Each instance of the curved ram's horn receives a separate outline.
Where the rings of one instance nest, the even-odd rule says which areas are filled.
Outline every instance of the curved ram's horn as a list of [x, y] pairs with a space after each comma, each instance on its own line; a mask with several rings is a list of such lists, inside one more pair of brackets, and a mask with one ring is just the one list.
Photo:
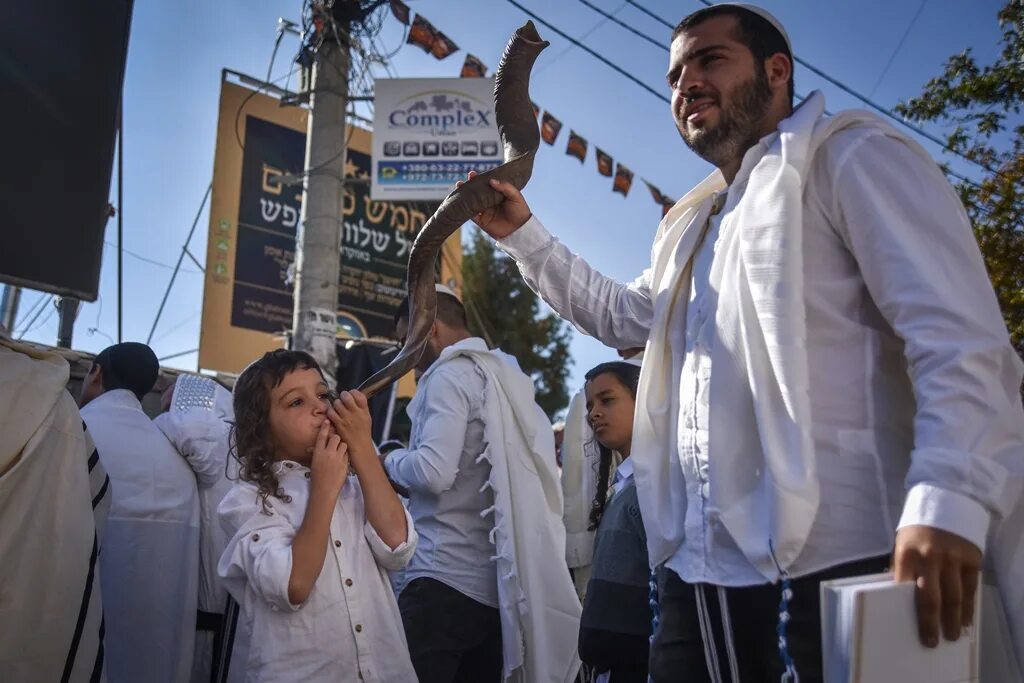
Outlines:
[[435, 261], [445, 240], [461, 226], [479, 213], [500, 203], [504, 197], [488, 185], [491, 178], [508, 182], [522, 190], [532, 174], [534, 157], [540, 142], [539, 129], [528, 91], [530, 73], [537, 56], [550, 43], [542, 40], [532, 22], [528, 22], [510, 38], [495, 76], [495, 113], [498, 129], [504, 145], [504, 163], [496, 168], [476, 176], [448, 195], [424, 226], [414, 242], [409, 259], [407, 281], [409, 297], [409, 331], [405, 345], [399, 354], [385, 367], [366, 380], [358, 389], [368, 396], [372, 396], [414, 368], [420, 359], [430, 335], [437, 308], [434, 274]]

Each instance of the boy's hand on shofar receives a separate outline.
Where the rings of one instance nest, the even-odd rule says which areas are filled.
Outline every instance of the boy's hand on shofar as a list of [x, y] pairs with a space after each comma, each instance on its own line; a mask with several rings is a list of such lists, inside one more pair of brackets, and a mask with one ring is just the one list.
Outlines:
[[919, 637], [924, 647], [938, 646], [941, 632], [950, 641], [957, 640], [965, 627], [972, 625], [974, 617], [975, 596], [978, 588], [982, 559], [981, 550], [971, 542], [951, 532], [923, 525], [914, 525], [901, 528], [896, 535], [894, 557], [894, 572], [896, 582], [912, 581], [916, 583], [915, 600], [918, 619]]
[[[503, 239], [514, 232], [526, 222], [533, 214], [520, 191], [510, 183], [490, 179], [490, 186], [504, 197], [503, 201], [493, 208], [485, 210], [473, 217], [474, 222], [491, 237], [497, 240]], [[474, 178], [477, 174], [472, 171], [468, 174], [467, 180]], [[465, 181], [458, 181], [455, 187], [461, 187]]]
[[332, 428], [330, 422], [325, 419], [318, 434], [310, 466], [312, 487], [321, 487], [329, 494], [336, 495], [343, 488], [349, 469], [349, 461], [348, 446]]
[[372, 440], [372, 422], [368, 408], [368, 403], [365, 395], [358, 391], [346, 391], [340, 393], [327, 411], [327, 416], [335, 430], [348, 445], [354, 457], [362, 457], [368, 455], [376, 457], [376, 450]]

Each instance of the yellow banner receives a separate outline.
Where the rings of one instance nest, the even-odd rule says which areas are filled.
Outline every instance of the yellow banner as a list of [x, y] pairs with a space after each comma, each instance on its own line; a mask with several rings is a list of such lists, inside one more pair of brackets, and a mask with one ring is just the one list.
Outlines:
[[[301, 107], [282, 107], [278, 99], [226, 80], [222, 84], [211, 201], [199, 358], [200, 368], [236, 374], [262, 353], [282, 346], [292, 320], [292, 285], [296, 236], [302, 204], [302, 179], [309, 111]], [[384, 202], [370, 200], [368, 181], [348, 183], [338, 215], [343, 219], [339, 281], [338, 338], [389, 338], [393, 332], [391, 320], [404, 294], [406, 267], [411, 244], [436, 204]], [[345, 176], [359, 180], [370, 177], [371, 134], [362, 128], [349, 126]], [[441, 280], [461, 294], [461, 244], [459, 231], [444, 246], [439, 273]]]

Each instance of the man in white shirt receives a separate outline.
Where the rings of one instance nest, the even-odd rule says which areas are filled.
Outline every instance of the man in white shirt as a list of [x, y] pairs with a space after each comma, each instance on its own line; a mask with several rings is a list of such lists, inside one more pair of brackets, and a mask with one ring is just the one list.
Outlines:
[[199, 563], [199, 501], [195, 477], [188, 465], [142, 409], [141, 399], [154, 387], [160, 368], [154, 352], [144, 344], [127, 342], [104, 349], [95, 359], [82, 387], [81, 413], [97, 446], [100, 459], [111, 480], [112, 499], [100, 561], [106, 631], [107, 676], [111, 683], [161, 682], [186, 683], [190, 677], [195, 636]]
[[[489, 350], [483, 340], [468, 333], [465, 309], [451, 291], [438, 284], [438, 307], [432, 335], [418, 368], [423, 372], [416, 395], [408, 408], [412, 423], [410, 447], [388, 453], [384, 465], [392, 482], [408, 491], [410, 510], [420, 543], [407, 568], [399, 603], [413, 665], [421, 683], [498, 683], [505, 669], [521, 666], [509, 658], [521, 656], [524, 641], [532, 652], [536, 636], [556, 655], [538, 667], [547, 681], [571, 680], [576, 674], [575, 629], [563, 643], [523, 626], [524, 635], [509, 632], [503, 644], [503, 624], [527, 623], [525, 616], [505, 612], [531, 608], [529, 584], [522, 587], [528, 598], [524, 605], [500, 589], [496, 556], [507, 556], [523, 563], [524, 548], [515, 548], [514, 534], [507, 541], [497, 526], [492, 471], [499, 456], [492, 451], [517, 441], [485, 442], [496, 407], [487, 405], [489, 372], [477, 358], [501, 354], [501, 365], [529, 384], [532, 399], [532, 385], [505, 354]], [[548, 444], [532, 476], [537, 488], [517, 490], [513, 482], [509, 496], [536, 495], [532, 507], [550, 512], [533, 532], [538, 544], [524, 553], [544, 548], [543, 539], [549, 535], [559, 555], [526, 557], [526, 563], [550, 565], [576, 609], [574, 626], [578, 626], [578, 605], [560, 554], [565, 538], [548, 530], [560, 526], [561, 497], [547, 510], [539, 481], [546, 481], [548, 490], [558, 491], [550, 425], [535, 404], [522, 407]], [[403, 340], [408, 328], [407, 306], [403, 306], [395, 324], [398, 338]], [[530, 452], [503, 452], [501, 458], [516, 462], [517, 469], [532, 456]], [[529, 579], [529, 569], [514, 563], [504, 579]], [[514, 522], [506, 501], [507, 525]]]
[[560, 315], [614, 348], [647, 344], [634, 428], [635, 474], [652, 566], [662, 566], [661, 617], [650, 657], [654, 681], [675, 680], [680, 670], [698, 680], [821, 680], [819, 581], [884, 569], [891, 549], [896, 580], [917, 581], [919, 635], [926, 646], [957, 637], [971, 619], [987, 531], [1015, 504], [1007, 474], [1022, 468], [1021, 362], [1012, 349], [967, 218], [955, 193], [925, 151], [876, 117], [859, 111], [825, 117], [823, 95], [815, 92], [794, 110], [791, 50], [784, 29], [768, 12], [749, 5], [728, 3], [701, 10], [683, 20], [674, 32], [668, 73], [674, 119], [687, 146], [719, 169], [679, 201], [661, 222], [649, 270], [626, 286], [597, 273], [547, 232], [512, 185], [491, 183], [507, 199], [475, 219], [518, 262], [526, 280]]

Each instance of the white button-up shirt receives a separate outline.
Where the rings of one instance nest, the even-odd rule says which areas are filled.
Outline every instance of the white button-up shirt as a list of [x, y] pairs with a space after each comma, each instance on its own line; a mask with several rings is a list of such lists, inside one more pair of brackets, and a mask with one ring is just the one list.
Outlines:
[[240, 604], [251, 636], [247, 681], [325, 681], [377, 683], [416, 683], [398, 607], [385, 570], [398, 570], [406, 564], [416, 547], [417, 535], [407, 514], [408, 539], [392, 550], [367, 521], [358, 478], [350, 475], [339, 495], [331, 522], [327, 553], [321, 572], [306, 602], [292, 606], [287, 595], [292, 563], [291, 543], [304, 517], [310, 490], [309, 469], [291, 461], [274, 463], [280, 487], [290, 500], [268, 497], [269, 510], [264, 513], [255, 485], [239, 481], [220, 504], [218, 512], [226, 532], [232, 536], [217, 568], [228, 590]]
[[464, 357], [448, 358], [463, 347], [486, 351], [486, 342], [474, 336], [461, 341], [444, 350], [435, 364], [422, 378], [416, 394], [407, 409], [412, 425], [410, 448], [396, 450], [387, 455], [386, 469], [391, 479], [409, 490], [409, 509], [419, 534], [419, 546], [405, 573], [405, 585], [417, 578], [426, 577], [442, 582], [478, 602], [491, 607], [498, 607], [496, 563], [490, 558], [496, 553], [488, 535], [494, 524], [492, 515], [481, 516], [482, 512], [494, 505], [493, 494], [486, 486], [491, 467], [487, 461], [476, 462], [484, 450], [484, 424], [482, 415], [485, 379], [472, 360]]
[[[956, 196], [939, 171], [902, 144], [870, 128], [854, 128], [831, 136], [818, 150], [803, 191], [804, 293], [813, 437], [821, 493], [820, 504], [804, 550], [788, 570], [796, 576], [890, 551], [897, 527], [920, 523], [956, 533], [984, 549], [991, 514], [1003, 515], [1012, 503], [1005, 485], [1006, 463], [1024, 457], [1024, 424], [1019, 393], [1022, 366], [1009, 341], [970, 226]], [[685, 539], [667, 564], [685, 580], [737, 586], [766, 581], [707, 507], [708, 462], [718, 452], [732, 452], [748, 459], [758, 475], [763, 458], [750, 388], [730, 386], [728, 394], [742, 398], [727, 405], [715, 402], [717, 381], [709, 360], [728, 353], [734, 366], [743, 367], [743, 330], [722, 328], [715, 317], [721, 262], [738, 256], [728, 209], [722, 214], [719, 234], [712, 228], [694, 262], [685, 340], [670, 339], [673, 362], [673, 404], [679, 429], [676, 458], [683, 469], [687, 490]], [[526, 281], [564, 318], [615, 349], [645, 344], [653, 317], [651, 271], [626, 286], [594, 271], [532, 219], [499, 245], [518, 261]], [[770, 135], [747, 153], [743, 168], [751, 168], [774, 137]], [[746, 190], [744, 177], [736, 177], [727, 207]]]

